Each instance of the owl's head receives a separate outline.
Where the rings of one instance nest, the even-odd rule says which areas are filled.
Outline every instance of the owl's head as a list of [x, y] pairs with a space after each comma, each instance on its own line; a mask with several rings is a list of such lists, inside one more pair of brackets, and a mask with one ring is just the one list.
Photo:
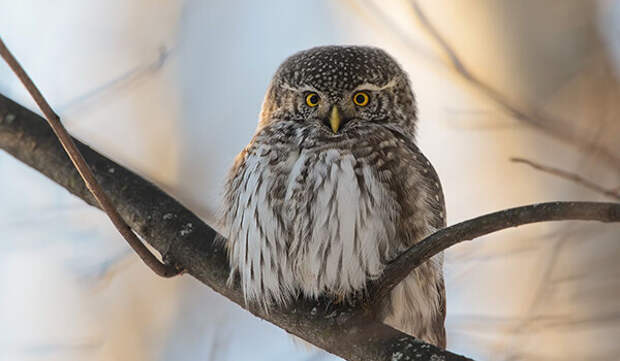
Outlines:
[[415, 99], [406, 75], [394, 59], [381, 49], [361, 46], [324, 46], [299, 52], [286, 59], [278, 69], [272, 80], [264, 100], [260, 121], [260, 127], [279, 122], [292, 122], [315, 133], [320, 133], [325, 136], [338, 137], [353, 133], [360, 129], [384, 125], [396, 126], [408, 133], [413, 134], [415, 128], [416, 110]]

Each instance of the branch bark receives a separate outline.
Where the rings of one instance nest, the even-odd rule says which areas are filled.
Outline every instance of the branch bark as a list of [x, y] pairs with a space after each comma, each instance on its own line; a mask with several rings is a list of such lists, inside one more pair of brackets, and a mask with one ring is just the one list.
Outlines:
[[[239, 285], [226, 286], [229, 270], [226, 254], [221, 244], [214, 242], [216, 232], [178, 202], [149, 182], [96, 152], [81, 142], [74, 140], [93, 172], [97, 180], [110, 197], [113, 204], [130, 226], [166, 258], [172, 258], [197, 279], [254, 314], [332, 353], [349, 360], [427, 360], [431, 359], [462, 360], [466, 358], [424, 343], [375, 320], [370, 308], [359, 305], [330, 305], [328, 301], [300, 300], [286, 310], [274, 310], [268, 314], [259, 309], [245, 305]], [[554, 202], [510, 209], [475, 218], [441, 230], [421, 241], [388, 265], [382, 278], [371, 286], [372, 301], [380, 299], [414, 268], [439, 252], [455, 244], [502, 229], [535, 222], [576, 219], [609, 222], [620, 222], [620, 203]], [[42, 173], [91, 205], [99, 206], [66, 155], [57, 139], [42, 118], [0, 94], [0, 147], [18, 159]]]
[[[133, 230], [146, 240], [167, 259], [172, 259], [195, 278], [252, 313], [325, 350], [348, 360], [362, 361], [387, 360], [427, 360], [434, 359], [452, 361], [469, 359], [423, 342], [376, 321], [369, 308], [353, 305], [331, 305], [325, 300], [299, 300], [285, 310], [273, 310], [268, 314], [259, 309], [245, 305], [239, 285], [229, 287], [226, 282], [229, 274], [228, 260], [221, 243], [215, 242], [216, 232], [178, 202], [148, 181], [98, 153], [79, 141], [74, 140], [97, 180], [109, 197], [113, 205]], [[24, 163], [36, 169], [92, 206], [99, 206], [87, 188], [51, 130], [42, 118], [0, 94], [0, 147]]]
[[55, 113], [26, 72], [0, 38], [0, 55], [6, 62], [25, 87], [41, 111], [75, 167], [78, 171], [88, 189], [97, 201], [100, 207], [108, 216], [118, 231], [149, 268], [161, 277], [174, 277], [182, 272], [173, 265], [160, 262], [136, 236], [111, 204], [107, 196], [95, 179], [89, 167], [61, 122], [59, 116]]
[[509, 228], [539, 222], [573, 220], [609, 222], [620, 222], [620, 203], [586, 202], [550, 202], [518, 207], [495, 212], [462, 222], [440, 230], [427, 237], [410, 248], [387, 265], [382, 275], [374, 284], [374, 303], [388, 295], [389, 291], [401, 281], [415, 268], [440, 252], [460, 242], [471, 240], [490, 233]]

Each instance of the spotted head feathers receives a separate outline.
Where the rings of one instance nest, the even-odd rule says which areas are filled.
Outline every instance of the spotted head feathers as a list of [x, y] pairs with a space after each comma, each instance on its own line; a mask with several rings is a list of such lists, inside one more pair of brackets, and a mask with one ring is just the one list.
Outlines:
[[[415, 99], [406, 74], [394, 59], [381, 49], [361, 46], [325, 46], [313, 48], [296, 53], [284, 61], [277, 70], [267, 92], [264, 103], [260, 121], [261, 125], [280, 120], [302, 123], [311, 128], [315, 127], [327, 131], [331, 128], [333, 133], [343, 132], [347, 133], [352, 128], [388, 123], [399, 126], [406, 133], [413, 136], [415, 131], [416, 109]], [[337, 132], [330, 122], [335, 107], [342, 121]], [[308, 106], [308, 95], [318, 102], [315, 106]]]
[[[279, 67], [268, 88], [256, 133], [248, 145], [238, 156], [226, 184], [224, 221], [231, 269], [231, 280], [238, 276], [246, 300], [268, 309], [275, 304], [286, 304], [300, 296], [314, 298], [322, 295], [336, 299], [350, 299], [366, 291], [367, 281], [378, 278], [387, 263], [408, 247], [445, 224], [445, 211], [441, 187], [435, 171], [415, 144], [416, 109], [414, 96], [405, 73], [388, 53], [376, 48], [352, 46], [315, 47], [292, 55]], [[388, 324], [441, 347], [445, 346], [445, 298], [442, 270], [442, 255], [436, 255], [399, 284], [379, 308], [378, 317]]]

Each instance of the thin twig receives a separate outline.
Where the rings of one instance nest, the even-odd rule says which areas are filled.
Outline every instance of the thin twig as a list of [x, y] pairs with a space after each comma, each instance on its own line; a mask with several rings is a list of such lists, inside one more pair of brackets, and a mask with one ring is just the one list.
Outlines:
[[[118, 92], [128, 87], [133, 86], [161, 70], [166, 64], [174, 53], [175, 48], [167, 48], [162, 46], [159, 50], [157, 58], [145, 64], [141, 64], [106, 82], [86, 91], [75, 98], [69, 99], [67, 103], [57, 106], [56, 109], [62, 113], [75, 113], [77, 109], [87, 108], [93, 103], [98, 103], [107, 97], [118, 94]], [[65, 125], [70, 122], [65, 118]], [[80, 126], [85, 125], [80, 122]]]
[[[230, 272], [227, 255], [222, 242], [215, 242], [216, 232], [178, 202], [149, 182], [77, 141], [79, 148], [93, 168], [93, 172], [104, 180], [102, 186], [119, 207], [119, 212], [139, 234], [161, 253], [169, 255], [185, 268], [191, 275], [256, 315], [332, 353], [349, 360], [427, 359], [462, 360], [463, 358], [420, 341], [383, 325], [366, 312], [364, 307], [343, 304], [327, 307], [325, 303], [300, 299], [290, 306], [289, 311], [275, 310], [267, 314], [260, 309], [248, 307], [238, 283], [231, 285], [227, 283]], [[581, 219], [607, 222], [620, 221], [620, 204], [589, 202], [564, 202], [520, 207], [473, 219], [444, 229], [431, 236], [390, 264], [384, 274], [399, 277], [394, 273], [400, 266], [407, 275], [411, 269], [435, 254], [461, 241], [475, 238], [500, 229], [536, 221]], [[90, 204], [98, 206], [64, 154], [54, 135], [39, 116], [0, 95], [0, 148], [47, 176]], [[109, 173], [109, 169], [116, 169], [113, 175]]]
[[620, 188], [612, 189], [607, 189], [599, 185], [584, 178], [577, 174], [556, 168], [539, 164], [527, 159], [514, 157], [509, 159], [516, 163], [523, 163], [543, 172], [555, 175], [561, 178], [566, 179], [604, 195], [617, 200], [620, 200]]
[[58, 138], [69, 157], [88, 188], [117, 229], [133, 249], [144, 262], [148, 266], [158, 275], [164, 277], [173, 277], [181, 272], [176, 266], [165, 264], [159, 261], [137, 237], [116, 210], [98, 183], [89, 167], [61, 122], [59, 117], [53, 110], [25, 71], [0, 38], [0, 54], [28, 91], [44, 115], [48, 123]]
[[[335, 306], [329, 298], [313, 299], [298, 299], [286, 309], [274, 308], [269, 312], [245, 302], [239, 283], [228, 284], [230, 270], [227, 253], [215, 231], [179, 202], [145, 179], [98, 153], [74, 138], [76, 144], [109, 197], [118, 207], [119, 212], [136, 233], [166, 257], [171, 257], [191, 275], [206, 285], [255, 315], [325, 350], [348, 360], [362, 361], [415, 360], [431, 360], [460, 361], [469, 359], [424, 342], [381, 323], [366, 308], [344, 302]], [[0, 148], [48, 177], [91, 205], [100, 207], [84, 184], [52, 131], [42, 118], [0, 94]]]
[[[227, 283], [230, 272], [227, 255], [222, 242], [214, 241], [217, 233], [181, 204], [149, 182], [77, 141], [79, 148], [92, 166], [95, 174], [105, 180], [102, 184], [109, 195], [119, 206], [119, 211], [137, 232], [161, 253], [168, 254], [197, 279], [256, 315], [326, 350], [349, 360], [433, 359], [459, 360], [463, 358], [422, 342], [379, 323], [365, 312], [364, 307], [343, 304], [330, 306], [316, 301], [300, 299], [294, 303], [289, 311], [279, 310], [267, 313], [260, 309], [248, 307], [238, 283], [231, 285]], [[580, 220], [596, 220], [604, 222], [620, 222], [620, 203], [578, 202], [555, 202], [515, 208], [476, 218], [446, 228], [423, 240], [386, 267], [385, 275], [395, 277], [387, 280], [386, 285], [399, 278], [398, 269], [406, 273], [435, 254], [459, 242], [472, 239], [505, 228], [539, 221]], [[0, 148], [47, 176], [90, 204], [99, 207], [76, 173], [53, 134], [39, 116], [0, 95]], [[109, 173], [109, 169], [115, 169], [114, 175]]]
[[612, 166], [616, 171], [620, 171], [620, 156], [612, 152], [604, 146], [587, 140], [576, 133], [571, 131], [565, 126], [566, 122], [555, 119], [548, 116], [543, 116], [531, 110], [524, 109], [511, 101], [507, 97], [473, 74], [473, 73], [464, 63], [461, 58], [454, 49], [439, 32], [426, 15], [420, 6], [417, 0], [411, 0], [410, 3], [417, 19], [423, 27], [429, 34], [440, 46], [447, 55], [456, 73], [469, 83], [478, 89], [484, 94], [516, 119], [541, 130], [551, 136], [592, 152], [595, 156], [600, 158]]
[[440, 230], [427, 237], [410, 248], [387, 265], [382, 276], [375, 282], [372, 291], [373, 303], [379, 302], [414, 269], [438, 253], [458, 243], [476, 238], [497, 231], [522, 225], [540, 222], [566, 220], [585, 220], [607, 222], [620, 222], [620, 203], [576, 202], [549, 202], [513, 208], [492, 213], [459, 223]]

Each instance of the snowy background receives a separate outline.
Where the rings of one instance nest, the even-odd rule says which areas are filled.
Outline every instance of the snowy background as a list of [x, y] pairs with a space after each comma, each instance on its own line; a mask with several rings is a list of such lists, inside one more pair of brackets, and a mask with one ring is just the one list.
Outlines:
[[[75, 136], [163, 187], [212, 224], [226, 170], [254, 132], [264, 90], [280, 62], [298, 50], [325, 44], [368, 44], [382, 47], [397, 58], [410, 75], [420, 108], [420, 146], [438, 170], [446, 194], [449, 224], [503, 208], [550, 200], [606, 200], [602, 196], [569, 182], [508, 161], [515, 155], [577, 172], [609, 187], [620, 185], [619, 173], [595, 161], [587, 152], [558, 141], [514, 119], [454, 73], [440, 47], [421, 29], [407, 0], [272, 1], [156, 1], [0, 0], [0, 34]], [[295, 346], [285, 332], [253, 316], [188, 276], [167, 280], [157, 278], [130, 251], [105, 216], [6, 154], [0, 151], [0, 360], [328, 360], [336, 357]], [[452, 248], [447, 252], [448, 349], [482, 360], [613, 360], [620, 352], [620, 318], [618, 266], [620, 226], [578, 223], [536, 225], [498, 233]], [[620, 128], [617, 81], [620, 59], [620, 4], [613, 1], [533, 1], [486, 0], [477, 2], [423, 1], [421, 6], [474, 73], [517, 102], [564, 117], [587, 137], [620, 153]], [[0, 63], [0, 92], [34, 110], [34, 105], [6, 65]]]

